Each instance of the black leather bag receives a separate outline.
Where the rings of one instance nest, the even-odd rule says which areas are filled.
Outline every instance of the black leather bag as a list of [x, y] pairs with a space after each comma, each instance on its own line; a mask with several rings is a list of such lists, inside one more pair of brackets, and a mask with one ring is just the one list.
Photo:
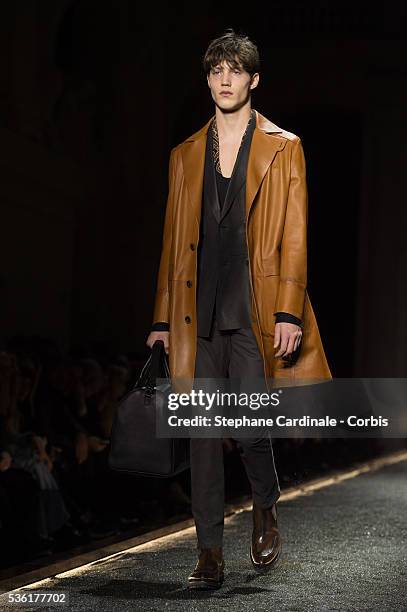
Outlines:
[[[189, 438], [156, 438], [156, 423], [157, 413], [165, 417], [168, 413], [167, 403], [168, 395], [171, 391], [171, 379], [163, 341], [157, 340], [154, 344], [150, 356], [145, 364], [135, 385], [121, 400], [117, 408], [113, 422], [109, 458], [109, 465], [111, 469], [123, 472], [154, 477], [171, 477], [189, 468]], [[167, 382], [156, 387], [156, 378], [165, 378]]]

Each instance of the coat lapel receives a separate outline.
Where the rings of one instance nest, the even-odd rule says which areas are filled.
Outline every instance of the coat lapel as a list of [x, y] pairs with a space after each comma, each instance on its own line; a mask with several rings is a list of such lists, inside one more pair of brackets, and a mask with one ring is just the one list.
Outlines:
[[191, 206], [191, 214], [195, 215], [198, 225], [198, 232], [200, 223], [202, 199], [206, 142], [207, 132], [213, 117], [204, 125], [204, 127], [182, 143], [181, 152], [184, 174], [189, 194]]
[[250, 149], [247, 167], [246, 186], [246, 220], [247, 222], [251, 207], [264, 177], [273, 161], [277, 152], [282, 150], [287, 142], [285, 138], [278, 136], [270, 137], [269, 134], [281, 134], [283, 130], [256, 111], [256, 127], [254, 131]]
[[[281, 134], [283, 130], [256, 111], [256, 126], [253, 133], [247, 166], [246, 187], [246, 221], [249, 215], [251, 207], [264, 177], [277, 152], [283, 149], [287, 139], [277, 136], [270, 138], [269, 134]], [[191, 212], [195, 215], [199, 228], [201, 213], [206, 144], [208, 129], [214, 117], [213, 115], [208, 122], [197, 132], [182, 143], [181, 152], [185, 179], [187, 184], [191, 203]], [[241, 182], [236, 180], [231, 194], [232, 180], [228, 192], [227, 199], [224, 204], [223, 216], [238, 190]], [[219, 206], [217, 196], [215, 205]]]

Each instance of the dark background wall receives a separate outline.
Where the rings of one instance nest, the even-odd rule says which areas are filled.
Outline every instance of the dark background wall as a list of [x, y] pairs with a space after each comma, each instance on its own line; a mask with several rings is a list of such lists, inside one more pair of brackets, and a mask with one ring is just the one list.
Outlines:
[[379, 8], [333, 3], [328, 6], [291, 2], [252, 3], [240, 10], [209, 1], [202, 5], [183, 2], [144, 6], [130, 0], [30, 0], [0, 3], [0, 335], [7, 337], [18, 333], [39, 334], [56, 338], [64, 348], [80, 344], [143, 352], [151, 321], [166, 196], [169, 149], [203, 125], [214, 111], [200, 63], [208, 42], [229, 27], [247, 33], [258, 45], [262, 60], [261, 81], [251, 100], [254, 107], [274, 122], [302, 137], [307, 163], [309, 194], [309, 291], [332, 370], [335, 376], [404, 376], [407, 368], [406, 208], [406, 13], [391, 1]]

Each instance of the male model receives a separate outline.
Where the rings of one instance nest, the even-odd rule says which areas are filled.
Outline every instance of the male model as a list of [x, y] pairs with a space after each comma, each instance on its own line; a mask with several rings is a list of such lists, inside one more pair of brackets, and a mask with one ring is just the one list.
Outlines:
[[[215, 107], [215, 114], [203, 128], [172, 149], [169, 167], [169, 189], [152, 329], [146, 343], [150, 348], [157, 339], [163, 340], [169, 359], [172, 380], [202, 378], [269, 378], [273, 377], [320, 380], [331, 378], [317, 324], [307, 292], [307, 191], [304, 154], [299, 137], [279, 127], [251, 107], [251, 92], [259, 84], [259, 55], [254, 42], [232, 30], [210, 43], [202, 61]], [[222, 548], [224, 517], [224, 481], [222, 440], [218, 438], [190, 439], [192, 513], [195, 521], [199, 559], [188, 579], [189, 588], [218, 588], [224, 580], [224, 564]], [[273, 454], [271, 439], [242, 439], [237, 441], [253, 493], [253, 529], [250, 550], [251, 562], [256, 570], [266, 571], [275, 563], [281, 551], [281, 538], [277, 524], [277, 502], [280, 490]]]

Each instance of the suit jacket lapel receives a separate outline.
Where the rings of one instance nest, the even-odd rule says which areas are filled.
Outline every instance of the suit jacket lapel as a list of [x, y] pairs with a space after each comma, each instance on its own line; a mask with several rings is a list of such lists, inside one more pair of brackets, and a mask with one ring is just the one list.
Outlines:
[[253, 133], [256, 123], [255, 121], [249, 125], [247, 133], [239, 150], [231, 178], [227, 192], [221, 215], [221, 220], [225, 216], [240, 191], [244, 187], [246, 180], [246, 176], [248, 157]]

